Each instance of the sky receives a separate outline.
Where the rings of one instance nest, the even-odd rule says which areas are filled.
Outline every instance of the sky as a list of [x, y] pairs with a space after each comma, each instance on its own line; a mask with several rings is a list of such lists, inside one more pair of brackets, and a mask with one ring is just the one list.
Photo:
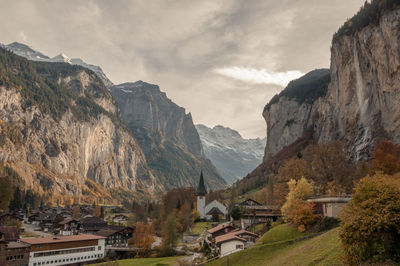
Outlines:
[[80, 58], [89, 63], [101, 66], [108, 77], [115, 84], [140, 80], [159, 85], [169, 98], [192, 114], [194, 122], [209, 126], [222, 125], [235, 129], [245, 138], [266, 137], [266, 125], [262, 115], [263, 108], [273, 96], [281, 91], [289, 81], [317, 68], [329, 68], [331, 39], [333, 34], [344, 22], [358, 11], [364, 0], [198, 0], [98, 0], [0, 0], [0, 42], [6, 44], [16, 41], [24, 43], [52, 58], [62, 52], [71, 58]]

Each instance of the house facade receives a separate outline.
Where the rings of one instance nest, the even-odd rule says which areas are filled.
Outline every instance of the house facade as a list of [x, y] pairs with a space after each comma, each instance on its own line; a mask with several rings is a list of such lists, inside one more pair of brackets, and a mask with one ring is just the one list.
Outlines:
[[219, 236], [216, 243], [217, 244], [218, 250], [220, 257], [223, 257], [228, 255], [239, 251], [244, 250], [245, 240], [239, 237], [235, 236], [229, 236], [225, 237], [223, 236]]
[[30, 244], [29, 262], [29, 266], [54, 265], [82, 264], [104, 258], [105, 250], [105, 238], [100, 236], [90, 235], [76, 235], [72, 236], [64, 236], [40, 238], [29, 238], [19, 240], [23, 243]]
[[238, 205], [242, 211], [241, 218], [242, 227], [247, 228], [253, 225], [261, 223], [265, 223], [269, 221], [271, 222], [275, 221], [281, 217], [281, 212], [279, 207], [270, 205], [264, 205], [254, 200], [250, 199], [247, 199]]

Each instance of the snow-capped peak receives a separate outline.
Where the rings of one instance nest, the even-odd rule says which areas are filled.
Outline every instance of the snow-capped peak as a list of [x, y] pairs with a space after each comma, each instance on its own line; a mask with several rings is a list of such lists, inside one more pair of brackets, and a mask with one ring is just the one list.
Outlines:
[[71, 64], [71, 59], [63, 53], [60, 53], [60, 54], [52, 58], [51, 59], [52, 62], [62, 62]]
[[213, 128], [210, 128], [204, 125], [199, 124], [195, 126], [199, 134], [205, 154], [213, 163], [224, 178], [230, 185], [250, 172], [261, 163], [264, 153], [266, 139], [244, 139], [237, 131], [230, 128], [218, 125]]
[[18, 55], [26, 58], [33, 61], [55, 62], [59, 62], [66, 63], [74, 65], [79, 65], [89, 69], [95, 72], [99, 78], [103, 81], [106, 86], [112, 86], [113, 84], [107, 77], [99, 66], [89, 64], [85, 63], [81, 58], [75, 58], [71, 59], [63, 53], [61, 53], [55, 57], [51, 58], [35, 50], [28, 46], [28, 45], [16, 42], [10, 43], [12, 44], [4, 45], [0, 44], [0, 46], [8, 50], [13, 52]]

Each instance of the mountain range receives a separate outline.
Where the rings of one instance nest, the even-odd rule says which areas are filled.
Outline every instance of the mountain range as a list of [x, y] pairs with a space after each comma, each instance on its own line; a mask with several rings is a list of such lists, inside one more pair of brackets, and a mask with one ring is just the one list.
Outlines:
[[[194, 126], [190, 113], [186, 114], [185, 109], [176, 105], [157, 86], [140, 81], [115, 85], [108, 79], [99, 66], [88, 64], [78, 58], [71, 59], [62, 53], [51, 58], [23, 44], [15, 42], [7, 45], [2, 45], [4, 71], [2, 76], [3, 82], [0, 86], [5, 92], [2, 98], [4, 108], [2, 117], [7, 130], [18, 128], [22, 133], [33, 127], [31, 123], [42, 130], [35, 131], [35, 136], [23, 136], [19, 148], [5, 140], [11, 146], [0, 151], [0, 159], [20, 175], [24, 185], [42, 193], [51, 188], [56, 194], [77, 195], [88, 198], [97, 193], [105, 193], [109, 199], [130, 195], [133, 191], [136, 195], [145, 194], [152, 196], [159, 192], [180, 186], [196, 186], [201, 169], [204, 173], [206, 185], [209, 189], [217, 189], [226, 187], [226, 183], [214, 166], [205, 156], [199, 136]], [[18, 67], [18, 73], [13, 73], [7, 64], [7, 60], [13, 61]], [[33, 115], [31, 110], [23, 106], [37, 107], [38, 114]], [[18, 114], [18, 117], [6, 117], [8, 113]], [[15, 160], [16, 154], [22, 153], [19, 161]], [[29, 142], [34, 140], [38, 142], [34, 145]], [[23, 108], [15, 108], [14, 103]], [[24, 60], [15, 55], [30, 59]], [[26, 160], [23, 155], [26, 150]]]
[[262, 161], [266, 139], [262, 139], [258, 138], [254, 139], [245, 139], [235, 130], [220, 125], [210, 128], [199, 123], [196, 127], [200, 137], [206, 157], [210, 159], [229, 185], [232, 184], [244, 177], [259, 165]]

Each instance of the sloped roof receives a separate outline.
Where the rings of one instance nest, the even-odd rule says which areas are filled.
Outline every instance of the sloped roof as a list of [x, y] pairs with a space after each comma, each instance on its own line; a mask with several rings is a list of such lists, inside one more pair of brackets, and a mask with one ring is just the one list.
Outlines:
[[246, 240], [237, 236], [234, 234], [226, 234], [216, 237], [216, 244], [221, 244], [221, 243], [233, 240], [237, 240], [242, 242], [246, 242]]
[[201, 171], [199, 183], [198, 187], [196, 191], [196, 195], [203, 196], [207, 194], [207, 191], [204, 184], [203, 172]]
[[[247, 198], [246, 200], [239, 204], [242, 205], [248, 206], [248, 205], [252, 206], [256, 205], [258, 206], [262, 206], [262, 204], [250, 198]], [[250, 204], [254, 203], [253, 204], [253, 205]]]
[[83, 219], [80, 222], [81, 224], [86, 225], [107, 225], [107, 222], [106, 222], [102, 219], [98, 217], [87, 217]]
[[214, 207], [207, 213], [205, 214], [208, 215], [214, 215], [212, 214], [216, 213], [220, 215], [224, 215], [220, 209], [216, 207]]
[[101, 229], [103, 230], [100, 230], [94, 233], [94, 234], [99, 236], [108, 237], [114, 234], [120, 232], [116, 230], [105, 229]]
[[66, 218], [62, 221], [58, 223], [61, 225], [62, 225], [66, 224], [70, 222], [78, 222], [78, 221], [72, 218]]
[[245, 235], [249, 235], [254, 237], [258, 237], [258, 235], [243, 229], [237, 229], [239, 230], [232, 231], [226, 234], [216, 237], [216, 242], [217, 244], [231, 240], [237, 240], [245, 242], [247, 241], [239, 236]]
[[208, 232], [212, 234], [228, 227], [234, 228], [236, 227], [233, 227], [228, 221], [227, 223], [223, 223], [216, 226], [208, 230]]

